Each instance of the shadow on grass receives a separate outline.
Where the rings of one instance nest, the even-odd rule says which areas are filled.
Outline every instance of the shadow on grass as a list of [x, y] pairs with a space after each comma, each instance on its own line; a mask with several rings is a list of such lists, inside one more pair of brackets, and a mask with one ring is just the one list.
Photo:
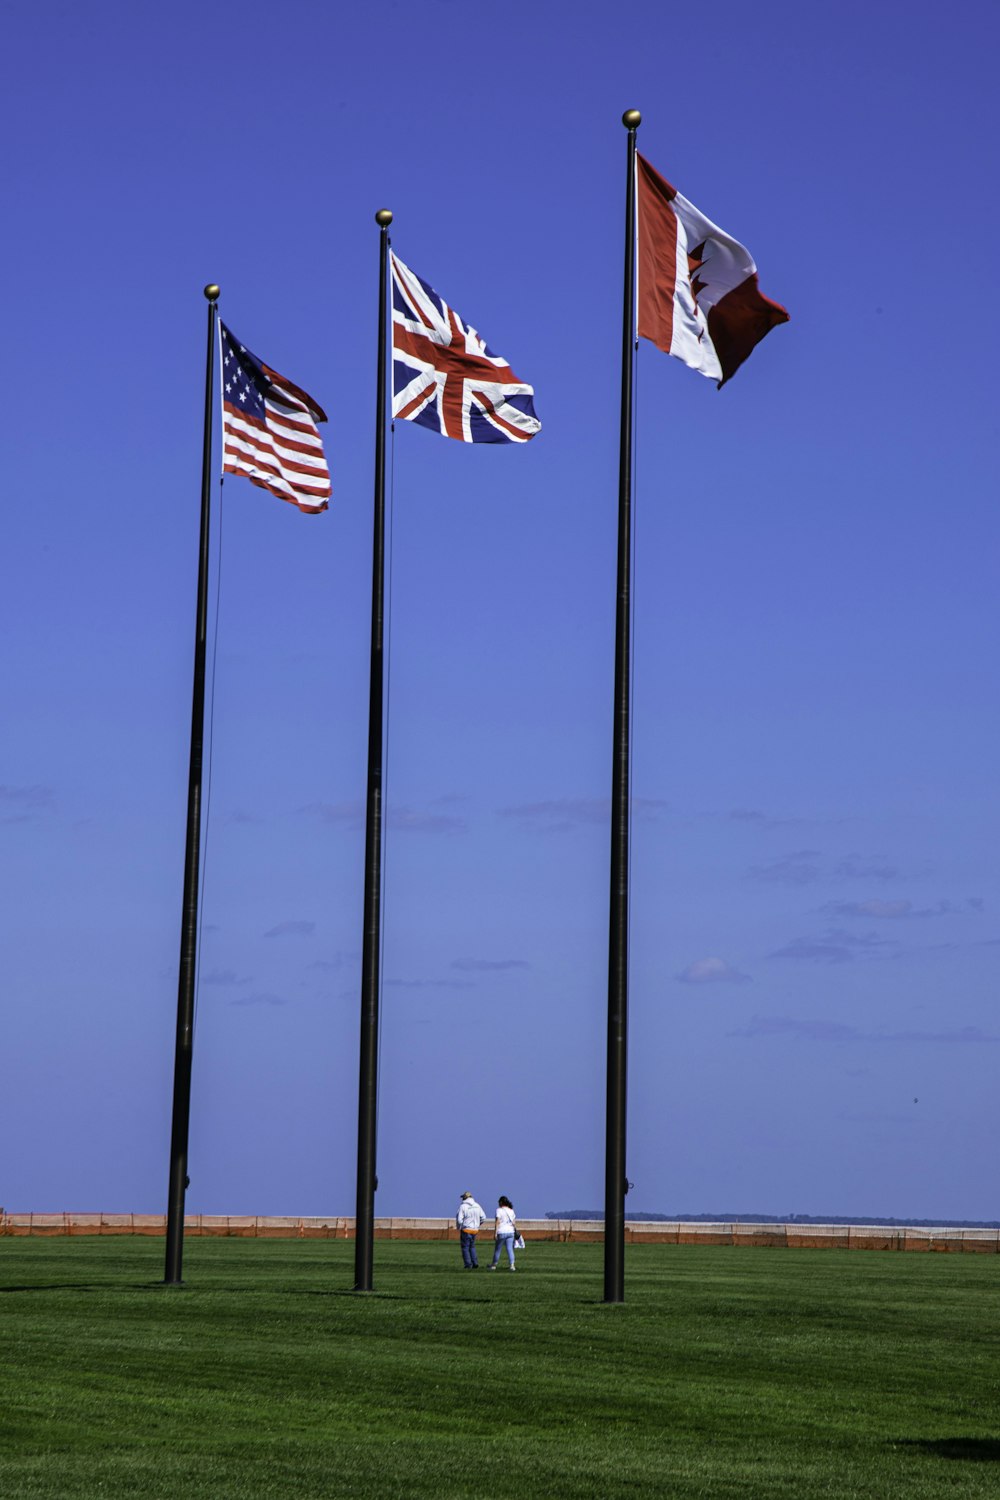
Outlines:
[[[298, 1287], [291, 1285], [276, 1287], [245, 1284], [219, 1284], [196, 1279], [178, 1285], [167, 1285], [162, 1281], [88, 1283], [58, 1282], [0, 1285], [0, 1295], [69, 1292], [115, 1294], [146, 1292], [184, 1293], [249, 1298], [346, 1298], [361, 1302], [411, 1302], [427, 1300], [425, 1296], [387, 1291], [376, 1288], [369, 1292], [360, 1292], [352, 1287]], [[488, 1295], [457, 1293], [450, 1298], [451, 1302], [474, 1306], [485, 1305]], [[591, 1297], [566, 1298], [566, 1304], [598, 1310], [609, 1306], [602, 1301]]]
[[936, 1439], [908, 1439], [899, 1441], [899, 1446], [916, 1449], [927, 1454], [953, 1460], [1000, 1463], [1000, 1438], [953, 1437]]
[[263, 1288], [252, 1286], [214, 1285], [196, 1281], [177, 1286], [167, 1286], [161, 1281], [133, 1283], [75, 1283], [55, 1282], [39, 1284], [21, 1284], [0, 1286], [0, 1294], [47, 1293], [67, 1291], [110, 1294], [149, 1292], [210, 1294], [214, 1296], [267, 1297], [319, 1298], [346, 1297], [357, 1300], [390, 1301], [405, 1301], [412, 1300], [403, 1295], [378, 1290], [360, 1293], [351, 1288]]
[[130, 1292], [145, 1291], [163, 1287], [160, 1282], [123, 1283], [71, 1283], [54, 1282], [34, 1285], [10, 1285], [0, 1286], [0, 1294], [57, 1292], [62, 1291], [95, 1292]]

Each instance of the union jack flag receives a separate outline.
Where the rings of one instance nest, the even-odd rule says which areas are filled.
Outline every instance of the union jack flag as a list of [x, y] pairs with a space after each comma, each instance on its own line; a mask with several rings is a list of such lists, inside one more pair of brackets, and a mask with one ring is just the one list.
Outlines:
[[483, 339], [448, 306], [436, 291], [391, 254], [393, 325], [393, 416], [418, 423], [440, 433], [470, 443], [519, 443], [529, 441], [541, 428], [533, 407], [533, 387], [520, 381], [505, 361], [490, 350]]

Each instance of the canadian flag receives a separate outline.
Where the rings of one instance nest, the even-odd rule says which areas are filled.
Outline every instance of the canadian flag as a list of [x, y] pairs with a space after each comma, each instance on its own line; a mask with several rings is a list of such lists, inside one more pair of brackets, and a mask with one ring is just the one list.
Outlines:
[[785, 309], [759, 292], [756, 265], [746, 248], [705, 217], [637, 153], [637, 213], [638, 250], [637, 333], [722, 386], [773, 327], [790, 319]]

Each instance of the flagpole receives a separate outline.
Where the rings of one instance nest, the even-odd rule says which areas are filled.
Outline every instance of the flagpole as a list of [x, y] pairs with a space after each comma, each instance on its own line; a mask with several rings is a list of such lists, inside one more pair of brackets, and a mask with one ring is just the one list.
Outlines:
[[165, 1285], [182, 1286], [182, 1265], [193, 1045], [194, 1007], [198, 930], [198, 903], [208, 600], [208, 578], [214, 364], [219, 286], [211, 283], [203, 289], [209, 303], [207, 347], [199, 558], [187, 817], [172, 1116], [165, 1270]]
[[632, 372], [635, 331], [635, 176], [636, 132], [642, 118], [638, 110], [627, 110], [621, 119], [628, 132], [619, 495], [610, 883], [605, 1209], [604, 1303], [623, 1303], [626, 1167], [627, 1035], [628, 1027], [628, 917], [630, 600]]
[[357, 1184], [355, 1232], [355, 1291], [373, 1290], [374, 1195], [377, 1188], [376, 1159], [377, 1087], [381, 913], [381, 862], [383, 767], [383, 694], [384, 556], [386, 390], [386, 333], [388, 229], [393, 217], [390, 210], [380, 209], [374, 217], [380, 228], [379, 295], [373, 549], [373, 564], [368, 757], [361, 1002]]

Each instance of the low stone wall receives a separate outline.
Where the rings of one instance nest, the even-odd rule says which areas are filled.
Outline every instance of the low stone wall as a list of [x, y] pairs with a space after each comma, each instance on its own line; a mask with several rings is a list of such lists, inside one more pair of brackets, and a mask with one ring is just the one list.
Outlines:
[[[1000, 1253], [1000, 1230], [885, 1226], [664, 1222], [626, 1222], [626, 1244], [687, 1244], [812, 1249], [879, 1250]], [[0, 1208], [0, 1236], [129, 1235], [164, 1236], [166, 1227], [165, 1215], [58, 1213], [8, 1213]], [[354, 1239], [354, 1217], [274, 1217], [191, 1215], [185, 1218], [185, 1236], [320, 1239]], [[600, 1220], [519, 1220], [519, 1226], [529, 1241], [603, 1242], [605, 1228]], [[453, 1219], [433, 1218], [377, 1218], [374, 1225], [377, 1239], [423, 1240], [458, 1240]], [[483, 1236], [490, 1237], [487, 1225]]]
[[985, 1253], [1000, 1254], [1000, 1230], [972, 1228], [802, 1224], [793, 1222], [785, 1224], [716, 1223], [632, 1224], [626, 1227], [626, 1241], [633, 1244], [665, 1242], [800, 1249], [932, 1251]]

